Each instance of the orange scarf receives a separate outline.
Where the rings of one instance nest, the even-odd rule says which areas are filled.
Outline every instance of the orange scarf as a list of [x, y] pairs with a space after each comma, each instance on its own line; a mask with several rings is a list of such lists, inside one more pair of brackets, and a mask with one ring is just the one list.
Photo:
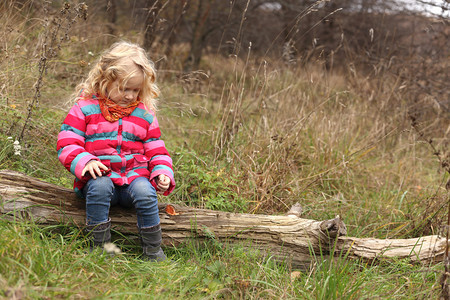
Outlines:
[[108, 99], [99, 98], [99, 103], [102, 114], [105, 119], [110, 122], [114, 122], [126, 116], [130, 115], [139, 104], [141, 101], [139, 98], [125, 107], [118, 105], [114, 102], [112, 100]]

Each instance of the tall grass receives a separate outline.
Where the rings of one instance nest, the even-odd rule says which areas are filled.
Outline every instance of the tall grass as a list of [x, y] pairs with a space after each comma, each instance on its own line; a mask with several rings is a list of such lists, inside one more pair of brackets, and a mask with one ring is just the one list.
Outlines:
[[[233, 58], [216, 58], [206, 62], [205, 68], [224, 72], [212, 72], [208, 85], [209, 93], [203, 96], [185, 97], [185, 106], [197, 108], [195, 113], [183, 115], [182, 126], [177, 133], [186, 137], [185, 142], [189, 147], [203, 149], [197, 154], [207, 154], [197, 168], [201, 170], [223, 163], [227, 166], [223, 171], [231, 178], [238, 176], [239, 194], [250, 200], [249, 211], [272, 213], [286, 211], [296, 202], [301, 201], [307, 216], [314, 218], [332, 217], [336, 214], [343, 215], [350, 228], [351, 234], [382, 237], [409, 236], [430, 232], [430, 224], [437, 225], [442, 217], [441, 208], [445, 194], [441, 183], [446, 175], [437, 173], [438, 164], [426, 144], [417, 142], [417, 133], [409, 127], [406, 110], [407, 103], [397, 100], [403, 97], [396, 81], [386, 75], [382, 88], [377, 81], [377, 99], [365, 99], [367, 92], [359, 89], [359, 85], [349, 83], [342, 73], [330, 73], [318, 66], [311, 65], [293, 70], [278, 69], [277, 62], [240, 61]], [[225, 83], [222, 88], [216, 87], [211, 81], [223, 79]], [[362, 78], [362, 85], [371, 89], [370, 78]], [[217, 124], [212, 131], [205, 129], [212, 124]], [[164, 105], [171, 106], [170, 98]], [[184, 91], [180, 95], [171, 97], [182, 98]], [[205, 147], [209, 141], [211, 147]]]

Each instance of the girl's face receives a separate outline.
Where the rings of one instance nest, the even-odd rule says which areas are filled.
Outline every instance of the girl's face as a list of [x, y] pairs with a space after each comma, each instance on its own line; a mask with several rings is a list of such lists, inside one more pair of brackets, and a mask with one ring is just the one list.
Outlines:
[[107, 92], [109, 99], [116, 103], [117, 105], [125, 107], [137, 100], [138, 97], [142, 89], [144, 82], [144, 78], [143, 71], [131, 60], [122, 66], [130, 75], [124, 85], [122, 86], [123, 79], [119, 78], [112, 82], [108, 84], [107, 88]]

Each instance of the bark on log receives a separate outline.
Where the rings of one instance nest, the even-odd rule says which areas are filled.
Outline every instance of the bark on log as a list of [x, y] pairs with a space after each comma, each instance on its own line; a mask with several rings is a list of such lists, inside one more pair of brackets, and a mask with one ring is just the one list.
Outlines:
[[[318, 257], [331, 255], [345, 255], [351, 258], [359, 258], [371, 260], [382, 258], [408, 258], [412, 261], [425, 262], [441, 261], [445, 248], [445, 239], [437, 236], [429, 236], [412, 239], [371, 239], [346, 237], [346, 226], [338, 216], [332, 220], [319, 221], [299, 218], [296, 213], [291, 212], [286, 216], [277, 216], [231, 213], [186, 207], [175, 205], [159, 204], [164, 243], [169, 246], [174, 246], [192, 239], [205, 240], [213, 238], [222, 242], [239, 243], [254, 247], [273, 255], [278, 259], [291, 261], [295, 265], [307, 267]], [[0, 218], [28, 218], [42, 224], [68, 224], [83, 227], [85, 220], [84, 200], [77, 198], [72, 190], [54, 185], [14, 171], [0, 170]], [[121, 208], [112, 208], [110, 215], [115, 229], [121, 232], [137, 234], [135, 211]], [[175, 208], [175, 214], [169, 210]]]

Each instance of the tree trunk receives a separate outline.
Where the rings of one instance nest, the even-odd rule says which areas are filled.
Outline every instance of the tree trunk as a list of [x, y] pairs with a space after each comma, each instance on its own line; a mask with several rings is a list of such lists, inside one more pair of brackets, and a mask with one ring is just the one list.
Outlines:
[[[277, 259], [291, 262], [296, 266], [307, 267], [318, 257], [341, 254], [351, 258], [361, 258], [371, 260], [382, 258], [408, 258], [412, 261], [427, 262], [441, 261], [445, 248], [445, 239], [437, 236], [429, 236], [411, 239], [401, 239], [391, 240], [344, 237], [347, 229], [339, 216], [332, 220], [318, 221], [300, 218], [295, 208], [284, 216], [276, 216], [232, 213], [193, 208], [167, 204], [159, 204], [161, 222], [164, 243], [169, 246], [175, 246], [192, 239], [201, 240], [215, 239], [222, 242], [239, 243], [260, 249], [264, 252], [274, 255]], [[84, 200], [77, 198], [72, 190], [41, 181], [18, 172], [3, 170], [0, 173], [0, 218], [27, 218], [41, 224], [50, 224], [61, 223], [83, 227], [85, 222]], [[125, 233], [137, 234], [135, 211], [114, 207], [109, 213], [116, 230]]]
[[194, 70], [198, 68], [201, 58], [204, 45], [204, 41], [205, 37], [204, 35], [206, 23], [208, 18], [211, 7], [211, 0], [199, 0], [197, 8], [197, 11], [194, 23], [192, 36], [190, 44], [190, 50], [189, 54], [187, 58], [184, 62], [183, 68], [185, 72], [189, 72]]
[[173, 46], [174, 45], [176, 40], [179, 27], [182, 22], [187, 9], [188, 5], [189, 4], [187, 0], [179, 0], [179, 5], [174, 6], [173, 8], [173, 12], [172, 23], [166, 35], [166, 43], [164, 53], [166, 59], [171, 56], [172, 52]]

